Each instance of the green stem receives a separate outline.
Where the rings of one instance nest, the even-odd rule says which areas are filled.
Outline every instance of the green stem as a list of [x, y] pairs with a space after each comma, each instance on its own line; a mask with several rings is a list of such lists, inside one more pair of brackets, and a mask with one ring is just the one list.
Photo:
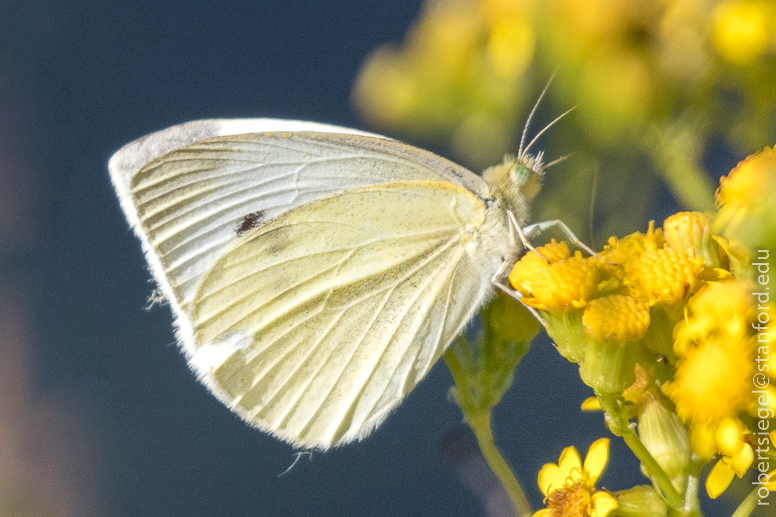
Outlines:
[[604, 411], [608, 417], [609, 426], [612, 433], [621, 437], [646, 469], [653, 481], [662, 492], [668, 504], [675, 510], [681, 510], [684, 506], [684, 501], [663, 469], [643, 444], [620, 410], [620, 405], [617, 399], [617, 395], [611, 394], [598, 394], [598, 398]]
[[519, 517], [530, 517], [532, 513], [526, 497], [519, 483], [512, 472], [506, 461], [502, 456], [495, 444], [490, 421], [490, 410], [478, 414], [465, 416], [476, 437], [481, 451], [491, 469], [499, 479], [511, 500]]
[[640, 440], [637, 434], [633, 430], [629, 430], [624, 433], [621, 436], [625, 442], [639, 460], [644, 466], [651, 477], [662, 492], [668, 503], [673, 509], [682, 509], [684, 505], [683, 499], [676, 490], [671, 480]]
[[759, 497], [756, 489], [753, 489], [748, 495], [741, 503], [732, 515], [731, 517], [746, 517], [750, 515], [757, 505], [759, 501]]
[[700, 514], [700, 503], [698, 495], [700, 484], [700, 475], [703, 463], [699, 455], [693, 452], [692, 451], [690, 459], [687, 478], [687, 486], [685, 492], [685, 508], [690, 511]]
[[465, 417], [469, 414], [474, 412], [476, 407], [476, 402], [473, 395], [471, 385], [469, 384], [465, 369], [458, 357], [451, 346], [443, 356], [455, 383], [455, 387], [453, 391], [455, 400], [462, 411]]

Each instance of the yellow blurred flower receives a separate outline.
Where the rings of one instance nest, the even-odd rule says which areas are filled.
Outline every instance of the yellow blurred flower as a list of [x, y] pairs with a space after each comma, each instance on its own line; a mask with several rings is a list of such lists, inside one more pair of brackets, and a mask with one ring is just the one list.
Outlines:
[[674, 331], [674, 351], [680, 356], [685, 355], [690, 348], [701, 345], [716, 336], [721, 336], [724, 342], [743, 342], [741, 348], [751, 348], [750, 336], [753, 330], [750, 326], [753, 316], [754, 302], [751, 295], [752, 286], [743, 282], [728, 281], [726, 282], [710, 282], [688, 300], [684, 320], [677, 325]]
[[713, 235], [710, 215], [700, 212], [679, 212], [665, 219], [662, 228], [667, 245], [676, 250], [702, 258], [706, 267], [719, 267], [724, 264], [723, 257], [721, 257], [719, 244], [714, 240]]
[[530, 21], [524, 18], [514, 18], [512, 19], [497, 19], [492, 24], [486, 49], [486, 56], [490, 65], [497, 77], [505, 81], [514, 82], [522, 75], [530, 63], [533, 57], [536, 36]]
[[[626, 227], [645, 215], [649, 202], [630, 204], [626, 213], [621, 208], [636, 197], [647, 200], [663, 181], [682, 204], [696, 210], [712, 210], [713, 186], [705, 169], [703, 149], [720, 137], [734, 152], [773, 141], [776, 100], [771, 82], [776, 72], [776, 8], [771, 0], [668, 0], [660, 2], [621, 0], [429, 0], [402, 42], [382, 46], [366, 59], [353, 90], [353, 102], [366, 121], [379, 129], [424, 141], [443, 141], [458, 160], [473, 168], [484, 168], [515, 147], [532, 102], [553, 70], [560, 70], [547, 98], [558, 107], [579, 106], [557, 130], [575, 136], [572, 148], [589, 161], [579, 169], [599, 169], [600, 184], [609, 186], [620, 203], [604, 214], [604, 226]], [[577, 227], [587, 207], [578, 190], [584, 173], [575, 172], [554, 183], [555, 192], [545, 196], [545, 210]], [[713, 267], [718, 266], [699, 253]]]
[[591, 445], [583, 465], [574, 446], [564, 449], [557, 464], [545, 464], [538, 474], [538, 484], [545, 497], [545, 508], [535, 513], [533, 517], [582, 517], [587, 516], [604, 517], [617, 507], [617, 502], [609, 493], [596, 490], [595, 483], [601, 475], [608, 461], [609, 440], [601, 438]]
[[776, 27], [774, 20], [776, 13], [772, 4], [765, 1], [751, 0], [728, 0], [720, 3], [714, 7], [712, 20], [713, 42], [716, 49], [723, 58], [729, 62], [739, 65], [750, 65], [765, 52], [773, 37], [773, 32]]
[[715, 229], [730, 239], [741, 243], [750, 248], [771, 243], [776, 239], [776, 223], [773, 216], [776, 211], [776, 147], [771, 147], [749, 156], [738, 164], [728, 175], [721, 178], [719, 187], [716, 193], [716, 199], [719, 209], [715, 222]]
[[741, 341], [729, 342], [725, 337], [709, 336], [708, 340], [686, 349], [676, 366], [676, 372], [674, 380], [666, 386], [666, 392], [675, 403], [678, 415], [686, 422], [701, 422], [709, 424], [719, 423], [724, 419], [734, 416], [739, 412], [748, 408], [751, 400], [751, 376], [754, 372], [753, 352], [749, 341]]
[[720, 186], [716, 194], [717, 202], [721, 210], [750, 210], [754, 207], [758, 208], [768, 201], [769, 194], [776, 179], [776, 147], [770, 147], [748, 156], [726, 175], [720, 179]]

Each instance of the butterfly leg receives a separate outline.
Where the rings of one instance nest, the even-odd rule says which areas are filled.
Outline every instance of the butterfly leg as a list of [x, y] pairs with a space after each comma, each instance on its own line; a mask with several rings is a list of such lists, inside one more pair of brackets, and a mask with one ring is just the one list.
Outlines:
[[522, 229], [521, 237], [529, 239], [539, 235], [544, 232], [553, 227], [557, 228], [566, 235], [573, 244], [589, 253], [592, 256], [598, 256], [598, 254], [589, 247], [574, 234], [563, 221], [557, 219], [537, 223], [527, 226]]
[[[502, 278], [507, 269], [513, 265], [505, 261], [494, 275], [491, 280], [494, 286], [495, 286], [505, 294], [519, 302], [546, 328], [546, 323], [536, 309], [523, 303], [522, 300], [523, 295], [521, 293], [502, 281]], [[519, 226], [515, 223], [515, 227], [522, 240], [526, 239], [520, 230]], [[524, 240], [524, 243], [531, 249], [533, 249], [528, 242]], [[510, 218], [514, 221], [514, 218], [509, 211]]]
[[[503, 283], [498, 279], [496, 274], [492, 280], [492, 282], [497, 288], [510, 297], [521, 303], [545, 328], [547, 327], [546, 323], [540, 314], [535, 308], [525, 304], [522, 300], [523, 296], [520, 292], [515, 290], [509, 285]], [[502, 270], [506, 268], [502, 268]]]
[[[523, 230], [517, 222], [512, 212], [508, 210], [507, 214], [513, 230], [516, 234], [520, 240], [524, 248], [535, 252], [541, 255], [531, 244], [525, 234]], [[531, 228], [530, 226], [525, 228]]]

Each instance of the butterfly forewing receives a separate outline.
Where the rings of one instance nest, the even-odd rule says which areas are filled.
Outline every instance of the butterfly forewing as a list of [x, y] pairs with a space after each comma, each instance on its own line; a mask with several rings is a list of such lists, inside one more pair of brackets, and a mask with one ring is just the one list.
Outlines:
[[415, 181], [394, 183], [352, 190], [291, 210], [244, 236], [218, 260], [196, 293], [193, 312], [195, 341], [199, 346], [192, 359], [218, 396], [250, 422], [295, 443], [323, 448], [365, 435], [414, 387], [488, 294], [489, 280], [470, 256], [480, 244], [479, 231], [485, 219], [485, 203], [465, 189], [446, 182]]
[[204, 140], [171, 152], [145, 166], [131, 178], [130, 188], [134, 209], [149, 246], [160, 263], [175, 301], [187, 312], [202, 275], [209, 270], [227, 245], [231, 244], [238, 236], [290, 209], [348, 189], [388, 182], [408, 180], [430, 180], [454, 182], [480, 193], [485, 190], [480, 179], [464, 169], [433, 155], [390, 140], [344, 134], [291, 133], [234, 135]]

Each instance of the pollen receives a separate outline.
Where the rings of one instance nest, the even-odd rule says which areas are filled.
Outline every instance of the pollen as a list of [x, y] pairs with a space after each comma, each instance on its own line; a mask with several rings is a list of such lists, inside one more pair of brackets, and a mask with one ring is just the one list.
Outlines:
[[673, 305], [684, 299], [693, 292], [698, 281], [698, 276], [703, 269], [703, 260], [697, 257], [693, 257], [672, 248], [663, 248], [646, 251], [624, 264], [625, 276], [624, 281], [633, 297], [646, 301], [651, 305], [658, 303]]
[[619, 295], [611, 295], [591, 301], [585, 309], [582, 320], [586, 333], [593, 339], [597, 341], [612, 341], [623, 342], [632, 341], [642, 338], [645, 334], [650, 322], [649, 306], [644, 302], [629, 296]]
[[549, 516], [585, 517], [590, 515], [589, 510], [592, 506], [590, 491], [583, 482], [577, 482], [554, 491], [547, 497], [546, 504], [549, 510]]

